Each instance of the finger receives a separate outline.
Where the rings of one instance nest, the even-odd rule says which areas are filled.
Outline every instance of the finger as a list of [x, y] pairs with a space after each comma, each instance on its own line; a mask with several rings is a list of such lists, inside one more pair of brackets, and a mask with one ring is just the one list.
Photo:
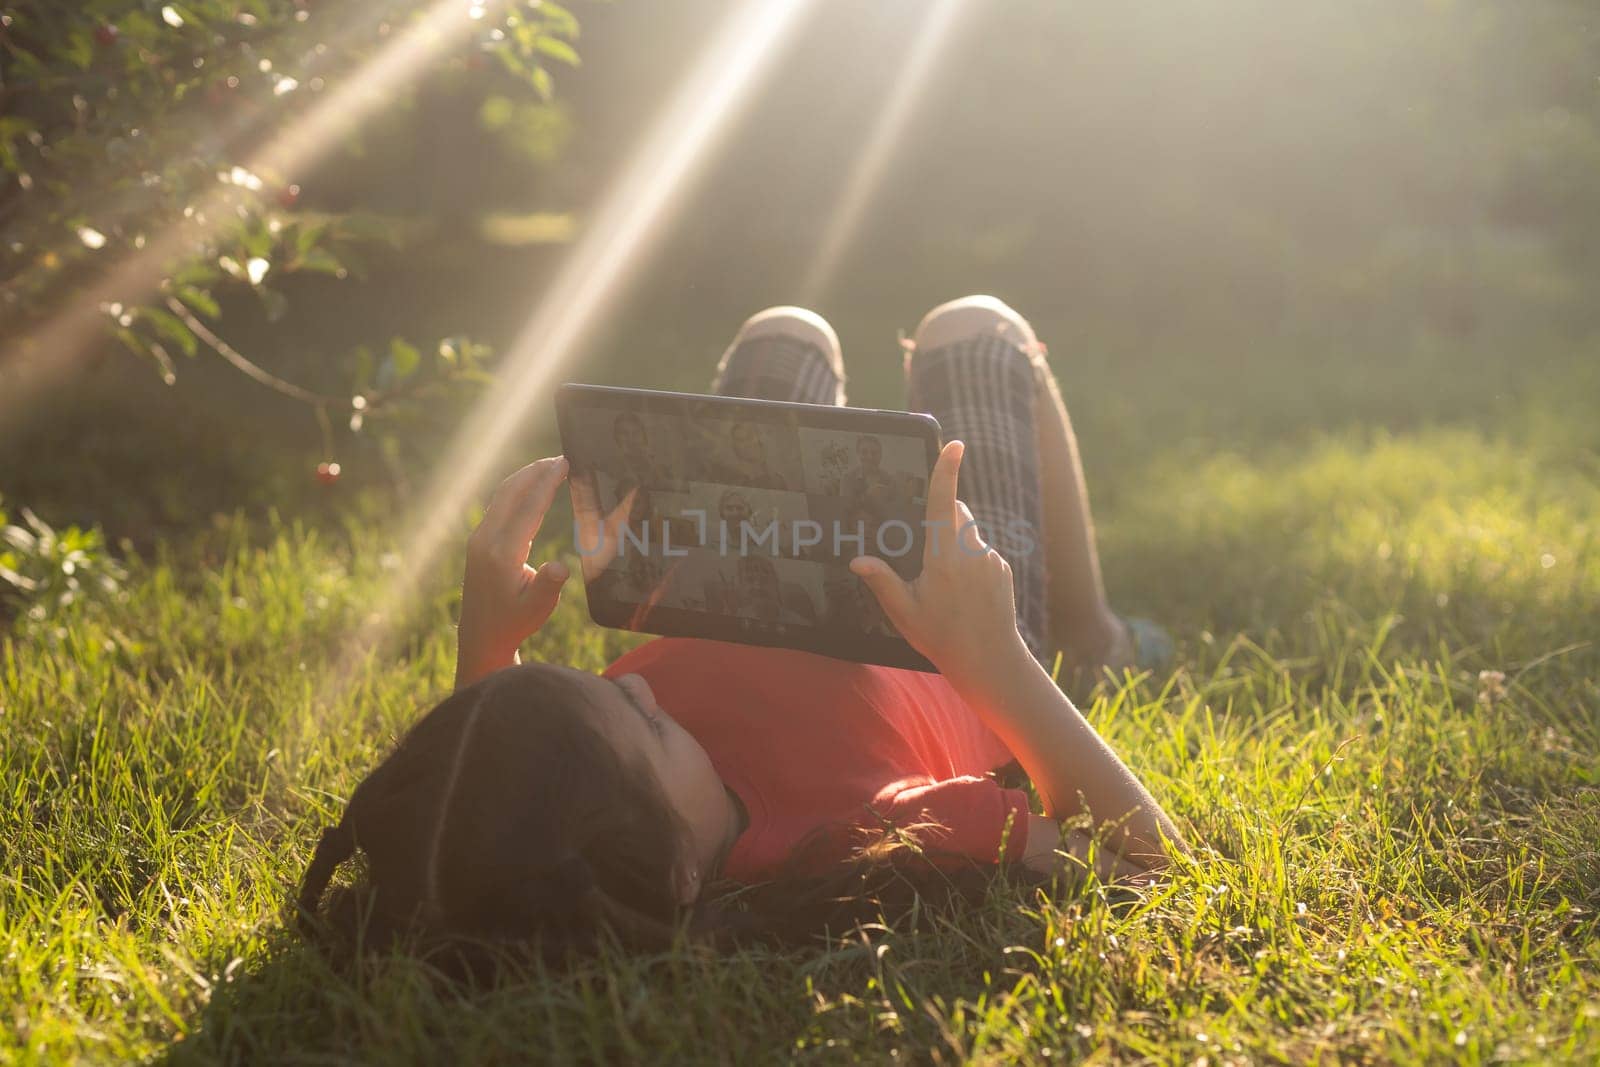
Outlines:
[[972, 512], [964, 502], [957, 500], [956, 505], [955, 531], [959, 533], [958, 547], [970, 555], [983, 555], [989, 547]]
[[869, 556], [858, 556], [851, 560], [849, 567], [869, 588], [886, 614], [897, 628], [904, 629], [903, 622], [910, 620], [914, 612], [911, 593], [908, 585], [880, 558]]
[[[508, 552], [520, 548], [525, 556], [568, 471], [568, 463], [564, 457], [558, 456], [540, 460], [524, 468], [501, 485], [506, 491], [504, 511], [496, 516], [498, 535]], [[497, 491], [489, 511], [502, 499], [501, 492]]]
[[558, 605], [562, 588], [570, 575], [569, 567], [558, 561], [549, 561], [537, 569], [525, 566], [525, 574], [529, 580], [524, 593], [525, 621], [531, 632], [544, 624]]
[[516, 510], [516, 504], [549, 467], [559, 461], [564, 462], [564, 456], [543, 458], [520, 468], [505, 478], [492, 493], [485, 511], [485, 520], [503, 521]]
[[927, 502], [927, 519], [931, 524], [950, 523], [955, 520], [955, 509], [959, 469], [964, 452], [964, 444], [957, 439], [947, 443], [940, 452], [931, 476]]

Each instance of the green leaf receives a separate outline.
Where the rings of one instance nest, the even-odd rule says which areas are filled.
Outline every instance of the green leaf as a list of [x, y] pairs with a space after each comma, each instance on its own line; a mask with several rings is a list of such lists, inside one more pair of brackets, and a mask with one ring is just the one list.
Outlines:
[[394, 367], [394, 375], [397, 380], [404, 380], [415, 372], [420, 363], [421, 357], [419, 350], [403, 339], [396, 337], [390, 341], [389, 355]]
[[20, 163], [14, 146], [15, 142], [21, 141], [36, 128], [34, 122], [19, 116], [0, 116], [0, 166], [12, 171], [19, 169]]
[[245, 249], [250, 257], [269, 258], [274, 246], [274, 238], [264, 225], [257, 225], [250, 228], [243, 236], [242, 242]]
[[149, 358], [150, 354], [145, 340], [137, 335], [133, 330], [125, 327], [118, 327], [113, 331], [116, 338], [131, 351], [142, 358]]
[[305, 223], [296, 228], [294, 243], [297, 254], [304, 256], [314, 248], [325, 236], [327, 229], [326, 223]]
[[536, 5], [536, 15], [543, 19], [549, 31], [570, 39], [578, 38], [580, 27], [578, 19], [564, 7], [557, 3], [547, 1]]
[[63, 52], [64, 57], [81, 69], [88, 69], [93, 62], [95, 45], [93, 40], [88, 32], [80, 30], [75, 30], [70, 35]]
[[196, 312], [208, 318], [214, 319], [220, 316], [220, 307], [208, 291], [189, 285], [179, 285], [176, 290], [178, 298]]
[[534, 46], [536, 50], [556, 60], [575, 66], [580, 65], [580, 59], [575, 49], [565, 41], [549, 36], [540, 36], [535, 42]]
[[290, 265], [292, 269], [338, 276], [345, 269], [340, 260], [331, 253], [323, 249], [312, 249], [302, 255]]
[[159, 47], [161, 43], [158, 38], [167, 29], [164, 25], [158, 28], [156, 21], [141, 11], [135, 10], [124, 14], [119, 25], [124, 39], [149, 47]]
[[178, 319], [167, 311], [152, 307], [142, 307], [137, 310], [138, 316], [150, 322], [157, 332], [181, 349], [186, 357], [193, 358], [198, 350], [198, 340], [190, 330]]
[[530, 76], [533, 87], [543, 100], [548, 101], [552, 100], [554, 96], [554, 86], [553, 79], [549, 71], [542, 66], [533, 68]]
[[210, 259], [198, 259], [189, 262], [182, 267], [172, 276], [171, 281], [177, 287], [193, 287], [210, 283], [220, 278], [220, 272]]

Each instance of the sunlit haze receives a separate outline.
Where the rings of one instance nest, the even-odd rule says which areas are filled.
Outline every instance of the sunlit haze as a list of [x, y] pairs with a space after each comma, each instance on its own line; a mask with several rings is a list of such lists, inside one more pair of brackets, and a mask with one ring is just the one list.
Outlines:
[[508, 473], [506, 447], [530, 417], [549, 418], [551, 389], [586, 336], [651, 250], [651, 239], [760, 76], [764, 73], [811, 0], [773, 0], [738, 6], [706, 46], [603, 202], [551, 285], [535, 297], [534, 308], [498, 370], [499, 384], [486, 392], [477, 410], [461, 426], [437, 464], [404, 543], [405, 564], [370, 624], [352, 637], [352, 655], [358, 656], [377, 639], [431, 571], [431, 562], [459, 534], [466, 505], [480, 494], [490, 478]]

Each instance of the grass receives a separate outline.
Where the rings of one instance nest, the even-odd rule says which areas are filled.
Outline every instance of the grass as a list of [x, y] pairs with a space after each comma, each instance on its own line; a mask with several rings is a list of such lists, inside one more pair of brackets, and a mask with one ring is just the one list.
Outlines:
[[[283, 929], [284, 905], [318, 831], [388, 744], [451, 681], [454, 559], [444, 562], [392, 642], [338, 676], [341, 646], [401, 561], [371, 520], [336, 529], [231, 521], [133, 562], [124, 598], [17, 624], [0, 649], [0, 999], [8, 1008], [0, 1060], [473, 1062], [533, 1058], [602, 1061], [940, 1060], [1595, 1062], [1600, 1043], [1600, 460], [1594, 372], [1577, 360], [1497, 418], [1384, 429], [1358, 423], [1282, 433], [1294, 411], [1231, 409], [1223, 386], [1209, 407], [1241, 430], [1156, 447], [1156, 426], [1084, 421], [1107, 570], [1118, 604], [1170, 622], [1183, 648], [1174, 674], [1103, 685], [1082, 707], [1191, 834], [1202, 854], [1155, 893], [1113, 908], [1093, 886], [1052, 899], [998, 885], [982, 907], [953, 921], [925, 915], [802, 954], [607, 956], [564, 976], [531, 974], [471, 996], [443, 989], [420, 964], [398, 956], [342, 977]], [[631, 640], [586, 628], [574, 597], [528, 651], [597, 669]]]

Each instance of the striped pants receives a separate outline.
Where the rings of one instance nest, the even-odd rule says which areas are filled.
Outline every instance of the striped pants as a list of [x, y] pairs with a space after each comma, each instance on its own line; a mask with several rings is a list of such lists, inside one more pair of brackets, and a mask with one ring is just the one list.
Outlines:
[[[969, 297], [937, 307], [922, 322], [907, 354], [907, 410], [931, 414], [939, 421], [945, 440], [960, 439], [966, 444], [957, 495], [972, 511], [984, 540], [1003, 555], [1012, 567], [1019, 631], [1034, 657], [1050, 667], [1043, 497], [1035, 433], [1036, 410], [1047, 393], [1050, 372], [1030, 326], [1016, 312], [992, 297]], [[845, 404], [845, 377], [838, 337], [823, 318], [802, 308], [779, 307], [760, 312], [743, 325], [718, 365], [712, 388], [719, 395], [831, 405]]]

